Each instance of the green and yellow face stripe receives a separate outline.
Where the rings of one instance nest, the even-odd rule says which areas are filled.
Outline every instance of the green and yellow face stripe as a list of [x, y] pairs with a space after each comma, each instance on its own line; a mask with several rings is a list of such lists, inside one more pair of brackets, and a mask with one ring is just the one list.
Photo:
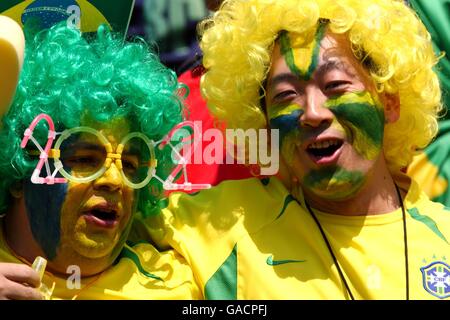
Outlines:
[[[332, 111], [338, 121], [333, 121], [332, 126], [339, 130], [343, 127], [337, 123], [343, 124], [346, 129], [346, 134], [352, 138], [351, 142], [356, 151], [363, 157], [368, 160], [374, 160], [379, 154], [382, 148], [384, 129], [384, 113], [382, 105], [379, 100], [375, 98], [367, 91], [348, 93], [341, 96], [331, 98], [323, 105]], [[282, 147], [282, 153], [287, 159], [292, 157], [294, 151], [294, 147], [299, 141], [300, 136], [299, 131], [299, 119], [304, 112], [304, 108], [297, 104], [282, 105], [274, 106], [268, 109], [268, 115], [270, 127], [274, 129], [279, 129], [280, 133], [280, 144]]]
[[[330, 109], [335, 116], [338, 123], [342, 124], [344, 129], [348, 132], [347, 136], [352, 139], [351, 143], [355, 150], [363, 157], [367, 160], [374, 160], [380, 153], [382, 148], [384, 129], [384, 114], [382, 104], [367, 91], [356, 92], [348, 93], [328, 99], [324, 106]], [[333, 166], [310, 171], [303, 179], [303, 184], [309, 189], [318, 195], [331, 200], [345, 199], [357, 193], [364, 183], [366, 179], [366, 175], [362, 172], [356, 170], [350, 171], [339, 166]]]
[[277, 105], [269, 107], [267, 112], [269, 120], [269, 124], [272, 129], [279, 129], [279, 144], [281, 147], [281, 152], [288, 163], [291, 162], [295, 153], [295, 147], [300, 138], [299, 125], [299, 119], [304, 111], [300, 105], [294, 103], [286, 105]]
[[[366, 160], [375, 160], [382, 150], [384, 130], [384, 109], [382, 104], [376, 96], [367, 91], [351, 92], [328, 98], [323, 107], [328, 108], [336, 117], [330, 125], [335, 129], [345, 133], [356, 152]], [[319, 62], [320, 44], [325, 34], [326, 24], [321, 22], [316, 28], [305, 34], [299, 34], [288, 32], [280, 33], [280, 50], [291, 72], [301, 81], [309, 81], [317, 67]], [[329, 199], [342, 199], [356, 193], [364, 183], [366, 176], [362, 171], [354, 170], [348, 170], [339, 166], [328, 166], [306, 173], [302, 180], [305, 186], [317, 194]], [[268, 116], [271, 128], [280, 129], [280, 138], [281, 152], [289, 164], [295, 157], [297, 147], [301, 141], [302, 135], [299, 123], [299, 117], [305, 112], [305, 107], [294, 104], [275, 106], [268, 109]]]
[[366, 177], [362, 172], [356, 171], [349, 171], [338, 166], [333, 166], [331, 167], [325, 167], [321, 169], [310, 171], [303, 179], [303, 185], [313, 192], [317, 195], [330, 200], [344, 199], [356, 194], [358, 190], [362, 187], [365, 181]]
[[320, 23], [317, 28], [304, 34], [300, 34], [288, 32], [282, 32], [279, 39], [280, 43], [280, 49], [290, 70], [300, 79], [308, 81], [311, 77], [318, 64], [320, 47], [320, 43], [324, 36], [326, 27], [326, 23]]
[[356, 151], [367, 160], [374, 160], [378, 155], [382, 148], [384, 129], [384, 110], [381, 103], [367, 91], [349, 93], [327, 100], [324, 106], [330, 109], [339, 121], [347, 127], [348, 127], [353, 138], [352, 144]]
[[299, 110], [303, 110], [303, 107], [295, 103], [292, 103], [288, 104], [280, 104], [268, 107], [267, 113], [269, 120], [270, 121], [277, 118], [284, 116], [290, 115], [294, 113]]
[[294, 131], [298, 131], [299, 127], [299, 119], [304, 112], [304, 109], [298, 104], [293, 103], [286, 105], [276, 105], [269, 108], [267, 112], [269, 120], [269, 124], [272, 129], [278, 129], [280, 132], [280, 142], [282, 143], [288, 134]]

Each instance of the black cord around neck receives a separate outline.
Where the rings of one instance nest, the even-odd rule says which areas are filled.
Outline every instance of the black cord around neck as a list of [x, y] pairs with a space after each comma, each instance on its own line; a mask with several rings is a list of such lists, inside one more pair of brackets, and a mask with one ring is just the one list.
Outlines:
[[351, 300], [355, 300], [351, 290], [341, 269], [336, 257], [328, 240], [328, 239], [325, 234], [320, 223], [310, 207], [308, 203], [305, 198], [305, 204], [308, 210], [316, 224], [329, 251], [335, 265], [338, 271], [340, 277], [345, 287], [347, 292], [351, 299]]
[[[351, 300], [355, 300], [352, 292], [343, 273], [336, 257], [320, 223], [310, 207], [308, 203], [305, 198], [305, 205], [316, 224], [328, 249], [342, 281]], [[406, 300], [409, 300], [409, 268], [408, 245], [407, 237], [406, 218], [406, 213], [403, 201], [398, 186], [394, 183], [397, 194], [399, 203], [402, 210], [403, 229], [404, 237], [405, 270], [406, 276]]]
[[399, 188], [395, 183], [396, 193], [397, 191], [398, 200], [402, 209], [403, 230], [404, 236], [405, 263], [406, 283], [406, 300], [409, 300], [409, 267], [408, 246], [407, 234], [406, 219], [406, 212]]

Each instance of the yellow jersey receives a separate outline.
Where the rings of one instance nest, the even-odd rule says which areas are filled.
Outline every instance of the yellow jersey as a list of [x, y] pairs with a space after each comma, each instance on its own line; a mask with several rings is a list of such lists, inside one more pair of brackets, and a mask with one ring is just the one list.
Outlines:
[[[128, 299], [139, 300], [150, 299], [154, 300], [173, 299], [202, 299], [201, 292], [194, 280], [191, 269], [180, 255], [172, 250], [160, 252], [147, 242], [143, 242], [133, 245], [125, 245], [115, 264], [98, 275], [82, 278], [77, 283], [76, 274], [76, 268], [70, 269], [74, 273], [69, 273], [66, 277], [54, 275], [49, 272], [45, 272], [42, 282], [52, 293], [50, 299], [81, 299], [85, 300], [114, 299]], [[0, 262], [23, 263], [11, 250], [8, 246], [1, 230], [0, 239]], [[2, 226], [0, 222], [0, 229], [3, 230]]]
[[[162, 215], [153, 219], [146, 227], [152, 238], [162, 247], [172, 247], [182, 254], [191, 266], [206, 299], [349, 299], [349, 293], [345, 287], [317, 225], [301, 200], [297, 201], [276, 178], [261, 180], [253, 178], [244, 180], [223, 182], [217, 187], [194, 194], [172, 194]], [[406, 259], [402, 210], [377, 215], [345, 216], [325, 213], [312, 209], [321, 225], [335, 255], [354, 299], [406, 299], [406, 264], [408, 268], [409, 299], [448, 299], [450, 295], [450, 209], [440, 204], [431, 202], [415, 183], [403, 176], [404, 184], [399, 186], [408, 193], [404, 200], [406, 220], [408, 259]]]

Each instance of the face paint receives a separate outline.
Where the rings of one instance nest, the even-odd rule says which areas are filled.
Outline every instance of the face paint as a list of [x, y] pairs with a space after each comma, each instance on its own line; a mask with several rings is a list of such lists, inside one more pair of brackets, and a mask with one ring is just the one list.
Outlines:
[[380, 152], [382, 147], [384, 128], [384, 113], [380, 102], [375, 100], [369, 92], [362, 92], [358, 93], [349, 93], [335, 98], [331, 98], [325, 103], [325, 107], [329, 108], [340, 122], [349, 129], [352, 137], [351, 143], [357, 152], [367, 160], [372, 160], [376, 158]]
[[320, 23], [317, 29], [315, 29], [311, 32], [304, 34], [299, 34], [287, 32], [282, 32], [280, 35], [280, 49], [290, 70], [300, 79], [308, 81], [313, 73], [317, 66], [319, 57], [320, 43], [325, 33], [326, 24]]
[[318, 196], [331, 200], [344, 199], [355, 194], [362, 186], [365, 182], [366, 176], [360, 172], [356, 171], [348, 171], [342, 168], [335, 166], [331, 167], [326, 167], [319, 170], [312, 170], [305, 176], [303, 182], [304, 186]]
[[[271, 127], [280, 129], [281, 152], [291, 173], [299, 179], [299, 183], [306, 191], [325, 199], [342, 200], [355, 196], [372, 176], [383, 169], [377, 162], [382, 152], [384, 128], [384, 109], [376, 94], [371, 95], [373, 84], [369, 74], [360, 66], [344, 36], [335, 35], [328, 31], [324, 36], [326, 24], [320, 24], [317, 29], [306, 35], [285, 32], [281, 34], [274, 49], [266, 87], [269, 97], [276, 97], [266, 101], [268, 119]], [[277, 97], [291, 104], [303, 104], [295, 114], [293, 109], [288, 109], [286, 113], [282, 107], [277, 107]], [[316, 104], [309, 106], [308, 102]], [[301, 124], [300, 117], [305, 123]], [[312, 142], [307, 144], [305, 139]], [[282, 92], [285, 96], [279, 96]]]
[[270, 127], [279, 130], [279, 144], [281, 147], [281, 151], [287, 162], [292, 161], [296, 145], [299, 138], [299, 119], [304, 112], [304, 111], [298, 104], [292, 104], [288, 105], [271, 106], [268, 110], [268, 115]]
[[28, 180], [24, 182], [24, 194], [26, 210], [34, 239], [36, 240], [46, 255], [47, 259], [51, 260], [55, 258], [58, 246], [60, 242], [60, 212], [67, 193], [67, 184], [46, 185], [34, 184]]
[[[100, 177], [87, 183], [79, 183], [70, 181], [64, 184], [46, 185], [35, 185], [29, 181], [25, 182], [24, 192], [26, 209], [33, 236], [44, 252], [49, 261], [49, 266], [51, 270], [64, 273], [68, 265], [75, 264], [88, 274], [94, 274], [109, 266], [118, 256], [128, 236], [132, 223], [132, 216], [136, 209], [139, 193], [124, 183], [120, 170], [113, 164]], [[104, 135], [115, 148], [124, 135], [128, 134], [129, 126], [120, 121], [114, 123], [120, 126], [116, 129], [109, 123], [104, 126], [98, 124], [94, 127]], [[82, 143], [90, 140], [84, 135], [77, 135], [76, 139], [80, 140], [80, 146], [87, 146], [88, 150], [92, 144]], [[92, 160], [87, 157], [80, 157], [79, 166], [88, 165], [84, 162]]]
[[[120, 223], [116, 228], [109, 231], [102, 230], [96, 226], [92, 225], [78, 210], [73, 214], [73, 208], [77, 208], [78, 198], [75, 190], [73, 196], [69, 195], [64, 204], [62, 211], [61, 227], [62, 231], [62, 242], [71, 244], [73, 250], [83, 257], [87, 257], [91, 259], [104, 258], [107, 264], [113, 262], [119, 254], [123, 247], [130, 231], [132, 223], [131, 213], [136, 211], [139, 191], [135, 191], [134, 196], [128, 196], [129, 203], [119, 206], [119, 211], [125, 212]], [[98, 202], [92, 198], [87, 200], [87, 207]], [[107, 199], [111, 196], [105, 195], [101, 196]]]
[[270, 128], [280, 130], [280, 142], [282, 143], [285, 136], [289, 133], [293, 131], [297, 131], [299, 127], [299, 117], [305, 112], [299, 105], [295, 104], [291, 104], [287, 105], [283, 105], [273, 106], [267, 111], [269, 120]]
[[[136, 205], [134, 189], [126, 185], [123, 180], [120, 169], [114, 163], [98, 178], [88, 183], [82, 183], [70, 182], [67, 196], [62, 209], [61, 227], [62, 231], [62, 240], [71, 244], [72, 249], [82, 256], [93, 259], [102, 257], [111, 256], [115, 249], [124, 245], [122, 239], [131, 222], [131, 215]], [[74, 145], [79, 145], [81, 149], [77, 151], [81, 156], [80, 163], [76, 162], [72, 165], [82, 171], [83, 166], [89, 168], [94, 167], [90, 162], [96, 163], [97, 159], [92, 153], [92, 137], [81, 134]], [[113, 149], [128, 132], [129, 125], [116, 120], [114, 124], [121, 125], [115, 130], [111, 123], [105, 124], [95, 124], [94, 128], [104, 135], [112, 145]], [[104, 159], [98, 163], [102, 165]], [[85, 151], [82, 146], [87, 147]]]
[[[373, 160], [380, 154], [382, 147], [384, 127], [384, 116], [383, 109], [380, 103], [374, 99], [370, 93], [365, 92], [348, 93], [338, 97], [331, 98], [325, 102], [324, 106], [330, 109], [335, 116], [337, 121], [333, 121], [331, 126], [336, 128], [341, 127], [345, 129], [350, 143], [357, 153], [367, 160]], [[310, 171], [303, 179], [303, 183], [306, 187], [317, 195], [330, 200], [341, 200], [352, 196], [362, 187], [366, 179], [367, 175], [357, 171], [350, 171], [338, 166], [332, 166]]]

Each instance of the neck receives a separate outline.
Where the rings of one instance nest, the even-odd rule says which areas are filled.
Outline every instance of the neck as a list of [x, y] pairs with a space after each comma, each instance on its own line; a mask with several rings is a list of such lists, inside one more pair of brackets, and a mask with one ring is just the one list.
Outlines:
[[400, 201], [398, 197], [394, 180], [386, 165], [384, 158], [380, 157], [375, 166], [379, 166], [374, 171], [378, 174], [369, 174], [365, 183], [357, 193], [353, 196], [343, 200], [330, 200], [319, 197], [306, 191], [304, 195], [306, 200], [312, 208], [325, 212], [340, 215], [351, 216], [370, 215], [374, 215], [392, 212], [400, 207]]

